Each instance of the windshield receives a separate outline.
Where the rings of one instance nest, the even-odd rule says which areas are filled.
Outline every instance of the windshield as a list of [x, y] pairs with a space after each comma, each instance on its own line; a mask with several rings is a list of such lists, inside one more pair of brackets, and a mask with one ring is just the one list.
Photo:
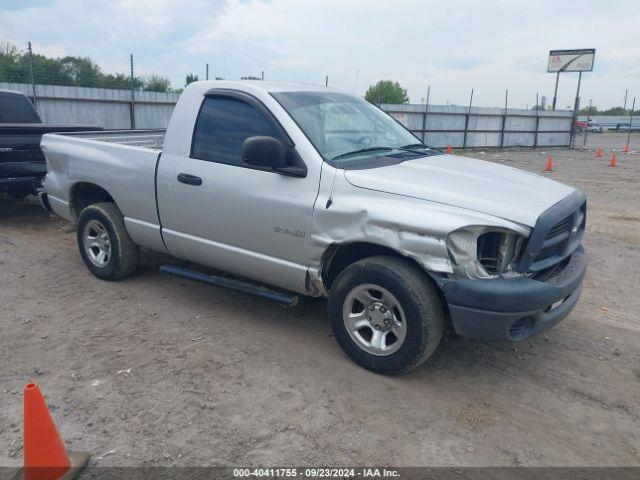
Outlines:
[[376, 165], [395, 163], [411, 158], [436, 154], [440, 152], [423, 144], [409, 131], [385, 113], [368, 102], [345, 94], [329, 92], [281, 92], [272, 94], [303, 131], [324, 159], [331, 164], [343, 168], [357, 165], [361, 168], [371, 164], [373, 158]]

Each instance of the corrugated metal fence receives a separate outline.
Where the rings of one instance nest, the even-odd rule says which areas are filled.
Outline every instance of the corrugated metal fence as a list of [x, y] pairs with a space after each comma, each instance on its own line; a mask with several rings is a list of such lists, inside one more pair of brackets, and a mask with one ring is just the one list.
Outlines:
[[455, 148], [528, 146], [570, 146], [573, 113], [569, 111], [542, 111], [522, 109], [429, 105], [427, 110], [424, 105], [408, 104], [404, 105], [382, 104], [381, 108], [393, 116], [401, 123], [429, 145], [443, 147], [450, 145]]
[[[424, 105], [390, 105], [384, 104], [380, 107], [388, 112], [428, 144], [438, 147], [450, 145], [455, 148], [529, 146], [569, 146], [571, 139], [572, 111], [541, 111], [518, 109], [429, 105], [427, 112]], [[129, 129], [132, 125], [132, 112], [135, 116], [135, 127], [139, 129], [149, 129], [166, 128], [173, 109], [180, 95], [175, 93], [135, 91], [132, 103], [130, 90], [44, 85], [36, 85], [38, 111], [46, 123], [98, 125], [108, 129]], [[31, 96], [32, 84], [0, 83], [0, 89], [16, 90]]]
[[[134, 91], [134, 103], [131, 102], [131, 90], [45, 85], [36, 85], [37, 99], [37, 109], [45, 123], [98, 125], [108, 129], [131, 129], [132, 111], [135, 116], [135, 128], [140, 129], [166, 128], [172, 112], [179, 97], [177, 93]], [[0, 89], [19, 91], [32, 97], [32, 84], [0, 83]]]

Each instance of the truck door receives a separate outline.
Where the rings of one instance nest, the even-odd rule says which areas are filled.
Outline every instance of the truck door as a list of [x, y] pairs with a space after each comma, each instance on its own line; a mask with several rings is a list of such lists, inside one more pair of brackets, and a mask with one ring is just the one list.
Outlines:
[[174, 183], [174, 213], [163, 227], [163, 234], [169, 248], [177, 242], [182, 255], [187, 259], [222, 270], [299, 292], [305, 291], [306, 268], [308, 261], [309, 234], [312, 221], [312, 212], [319, 185], [319, 173], [313, 172], [304, 178], [284, 175], [247, 166], [242, 160], [243, 141], [251, 136], [273, 136], [292, 148], [292, 141], [271, 113], [256, 98], [237, 92], [207, 96], [204, 100], [195, 125], [190, 154], [181, 156], [174, 162], [172, 176]]

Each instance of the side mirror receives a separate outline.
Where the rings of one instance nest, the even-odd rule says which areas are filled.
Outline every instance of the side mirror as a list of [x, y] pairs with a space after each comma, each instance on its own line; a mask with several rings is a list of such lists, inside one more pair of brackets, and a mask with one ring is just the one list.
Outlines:
[[269, 167], [275, 169], [285, 168], [286, 164], [285, 148], [281, 141], [273, 137], [267, 136], [254, 136], [246, 139], [243, 144], [243, 160], [249, 165], [259, 167]]

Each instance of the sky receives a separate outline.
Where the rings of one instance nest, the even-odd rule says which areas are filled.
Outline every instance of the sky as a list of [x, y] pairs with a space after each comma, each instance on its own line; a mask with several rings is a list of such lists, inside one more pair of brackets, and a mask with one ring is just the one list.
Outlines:
[[[407, 89], [412, 103], [424, 102], [428, 85], [431, 89], [430, 103], [468, 105], [472, 87], [474, 106], [503, 106], [507, 88], [511, 107], [534, 106], [537, 93], [552, 100], [555, 75], [546, 72], [549, 49], [597, 48], [594, 71], [583, 74], [581, 97], [582, 106], [592, 100], [600, 109], [623, 104], [626, 89], [630, 99], [636, 95], [640, 104], [640, 11], [636, 0], [599, 1], [441, 0], [207, 0], [0, 0], [0, 42], [10, 42], [25, 50], [31, 40], [35, 52], [53, 57], [69, 55], [89, 57], [107, 73], [128, 72], [130, 53], [134, 55], [137, 76], [155, 73], [170, 78], [175, 89], [184, 86], [185, 76], [191, 71], [204, 80], [206, 63], [210, 64], [210, 75], [236, 80], [242, 76], [263, 74], [270, 80], [324, 84], [327, 75], [331, 86], [362, 97], [368, 86], [383, 78], [397, 81]], [[561, 74], [557, 106], [562, 109], [574, 103], [578, 73]]]

